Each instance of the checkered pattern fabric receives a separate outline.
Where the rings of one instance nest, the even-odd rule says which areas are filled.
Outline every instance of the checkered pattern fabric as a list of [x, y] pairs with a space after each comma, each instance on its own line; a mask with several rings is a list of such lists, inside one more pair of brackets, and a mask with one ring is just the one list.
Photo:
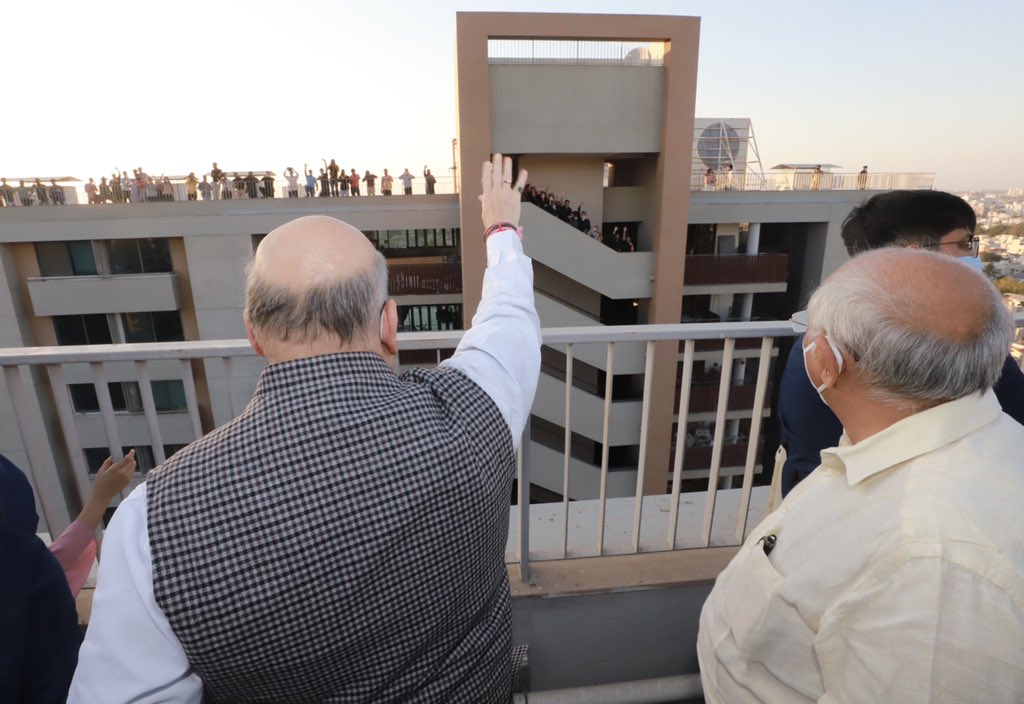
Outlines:
[[465, 375], [455, 369], [417, 370], [398, 378], [378, 355], [352, 352], [274, 364], [264, 370], [250, 404], [239, 417], [175, 455], [148, 477], [148, 519], [155, 597], [205, 687], [207, 702], [508, 702], [512, 678], [509, 588], [503, 558], [515, 462], [511, 434], [495, 403]]

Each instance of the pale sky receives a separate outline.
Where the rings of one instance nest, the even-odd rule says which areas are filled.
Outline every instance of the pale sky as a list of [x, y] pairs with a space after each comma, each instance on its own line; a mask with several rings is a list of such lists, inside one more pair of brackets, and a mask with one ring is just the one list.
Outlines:
[[867, 163], [873, 171], [935, 171], [937, 187], [953, 190], [1023, 187], [1024, 139], [1017, 128], [1024, 110], [1024, 53], [1018, 48], [1024, 3], [1017, 0], [926, 0], [835, 2], [736, 0], [726, 3], [679, 0], [490, 0], [291, 1], [253, 0], [155, 2], [51, 0], [4, 3], [0, 39], [4, 55], [0, 176], [71, 175], [86, 178], [141, 166], [151, 174], [204, 173], [214, 159], [227, 170], [302, 168], [335, 157], [343, 168], [420, 172], [427, 163], [439, 177], [448, 173], [455, 127], [454, 35], [456, 11], [617, 12], [693, 15], [702, 17], [697, 107], [698, 117], [750, 117], [765, 167], [781, 162], [835, 163], [852, 172]]

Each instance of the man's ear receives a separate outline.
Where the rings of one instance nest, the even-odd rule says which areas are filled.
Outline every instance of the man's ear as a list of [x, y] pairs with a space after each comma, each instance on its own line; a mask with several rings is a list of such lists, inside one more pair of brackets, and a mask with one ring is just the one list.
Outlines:
[[808, 356], [814, 358], [814, 366], [820, 376], [820, 383], [827, 388], [834, 387], [839, 375], [839, 360], [835, 359], [835, 355], [824, 334], [818, 334], [811, 341], [813, 348], [809, 350]]
[[258, 355], [265, 357], [265, 353], [257, 339], [252, 325], [248, 315], [247, 311], [243, 311], [243, 320], [248, 340], [251, 346]]
[[382, 310], [380, 321], [380, 338], [382, 346], [388, 354], [395, 356], [398, 354], [397, 343], [397, 332], [398, 324], [397, 305], [394, 299], [389, 299]]

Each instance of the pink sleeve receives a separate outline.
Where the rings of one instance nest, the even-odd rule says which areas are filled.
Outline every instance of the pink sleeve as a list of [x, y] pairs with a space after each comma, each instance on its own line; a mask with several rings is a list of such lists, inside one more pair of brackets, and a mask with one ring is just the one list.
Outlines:
[[50, 545], [50, 549], [61, 565], [73, 596], [77, 596], [88, 576], [96, 556], [97, 548], [94, 532], [86, 523], [76, 520]]

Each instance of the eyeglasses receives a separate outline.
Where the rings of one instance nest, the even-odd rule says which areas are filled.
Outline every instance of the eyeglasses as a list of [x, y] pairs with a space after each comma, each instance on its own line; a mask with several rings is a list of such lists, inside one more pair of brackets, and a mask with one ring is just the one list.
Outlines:
[[979, 246], [980, 240], [976, 235], [970, 234], [961, 240], [950, 242], [942, 242], [926, 244], [921, 245], [922, 248], [937, 249], [947, 246], [955, 247], [958, 252], [962, 253], [961, 256], [977, 256], [979, 252]]

